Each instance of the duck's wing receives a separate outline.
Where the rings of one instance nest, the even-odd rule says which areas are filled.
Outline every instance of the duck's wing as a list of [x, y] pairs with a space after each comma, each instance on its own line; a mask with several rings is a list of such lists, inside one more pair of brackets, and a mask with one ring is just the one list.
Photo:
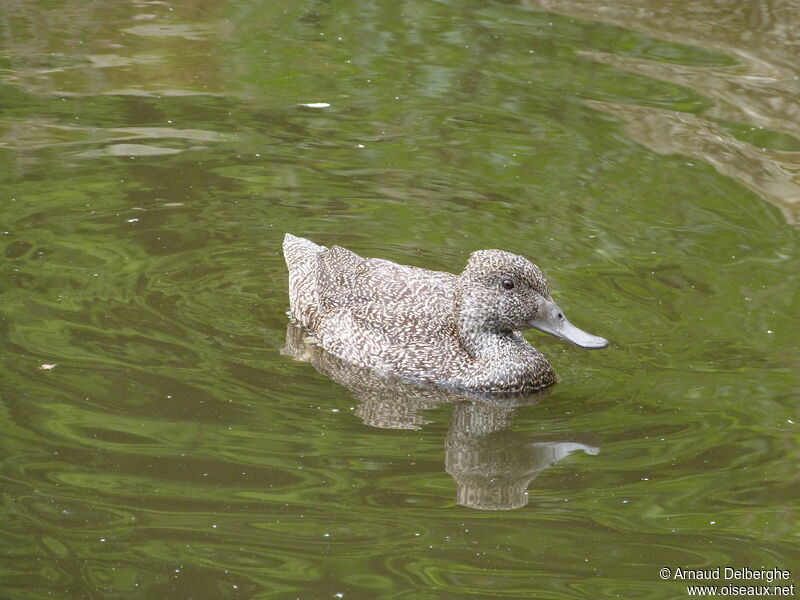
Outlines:
[[448, 273], [399, 264], [383, 259], [365, 259], [355, 270], [354, 285], [362, 291], [363, 297], [372, 302], [384, 302], [388, 303], [403, 302], [426, 305], [451, 298], [456, 276]]
[[452, 319], [438, 311], [431, 311], [422, 306], [404, 300], [390, 303], [367, 300], [356, 306], [343, 309], [336, 309], [326, 314], [320, 323], [319, 339], [325, 349], [348, 362], [415, 379], [435, 380], [440, 370], [455, 359], [461, 351]]
[[456, 279], [452, 274], [398, 264], [388, 260], [371, 258], [365, 259], [349, 250], [338, 246], [334, 246], [316, 254], [316, 284], [320, 308], [324, 312], [345, 307], [356, 307], [366, 302], [379, 303], [394, 303], [403, 301], [425, 303], [432, 298], [439, 298], [450, 295]]
[[315, 332], [323, 348], [348, 362], [414, 378], [435, 380], [445, 361], [452, 361], [460, 350], [452, 314], [455, 275], [402, 265], [380, 259], [365, 259], [341, 247], [334, 246], [317, 255], [315, 271], [317, 295], [320, 309]]
[[455, 275], [402, 265], [384, 259], [364, 259], [345, 249], [335, 246], [317, 256], [317, 286], [321, 310], [321, 320], [331, 340], [343, 334], [335, 331], [334, 322], [345, 331], [357, 331], [365, 338], [380, 339], [381, 346], [410, 344], [423, 340], [428, 341], [452, 335], [452, 312]]

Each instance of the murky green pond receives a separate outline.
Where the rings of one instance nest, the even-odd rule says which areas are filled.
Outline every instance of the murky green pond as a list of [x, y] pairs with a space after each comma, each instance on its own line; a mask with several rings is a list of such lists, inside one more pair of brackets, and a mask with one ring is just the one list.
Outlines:
[[[800, 5], [793, 0], [756, 0], [748, 3], [542, 0], [364, 2], [280, 1], [97, 2], [17, 0], [0, 2], [0, 496], [0, 596], [11, 599], [74, 598], [264, 599], [685, 598], [690, 580], [675, 579], [675, 569], [784, 569], [792, 575], [772, 584], [793, 585], [799, 569], [800, 229]], [[408, 264], [458, 272], [473, 249], [500, 248], [529, 256], [547, 273], [556, 298], [576, 325], [613, 340], [609, 349], [589, 353], [535, 332], [527, 337], [553, 361], [562, 381], [541, 399], [474, 403], [412, 387], [356, 382], [287, 327], [287, 279], [279, 244], [286, 232]], [[765, 584], [739, 577], [711, 584]]]

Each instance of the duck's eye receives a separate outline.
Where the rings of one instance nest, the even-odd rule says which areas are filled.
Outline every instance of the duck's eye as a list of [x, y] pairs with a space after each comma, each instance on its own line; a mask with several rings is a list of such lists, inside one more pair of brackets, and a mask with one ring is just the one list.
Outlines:
[[510, 279], [504, 279], [501, 284], [504, 289], [509, 290], [513, 289], [514, 287], [514, 282]]

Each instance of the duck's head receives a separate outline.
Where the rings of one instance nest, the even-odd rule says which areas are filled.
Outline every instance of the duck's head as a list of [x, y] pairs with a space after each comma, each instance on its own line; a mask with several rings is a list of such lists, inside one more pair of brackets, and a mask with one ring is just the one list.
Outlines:
[[605, 339], [585, 332], [571, 324], [551, 297], [545, 277], [535, 264], [521, 256], [500, 250], [480, 250], [472, 253], [456, 287], [456, 304], [460, 323], [501, 332], [517, 331], [532, 327], [553, 335], [585, 348], [604, 348], [609, 342]]

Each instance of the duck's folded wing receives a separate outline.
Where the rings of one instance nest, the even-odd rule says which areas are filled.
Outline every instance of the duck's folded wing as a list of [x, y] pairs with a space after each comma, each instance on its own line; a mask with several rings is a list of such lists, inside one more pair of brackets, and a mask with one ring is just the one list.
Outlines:
[[451, 274], [398, 264], [387, 260], [370, 258], [360, 263], [355, 270], [353, 284], [354, 290], [358, 290], [362, 299], [377, 303], [406, 302], [411, 305], [442, 301], [446, 298], [451, 298], [456, 277]]

